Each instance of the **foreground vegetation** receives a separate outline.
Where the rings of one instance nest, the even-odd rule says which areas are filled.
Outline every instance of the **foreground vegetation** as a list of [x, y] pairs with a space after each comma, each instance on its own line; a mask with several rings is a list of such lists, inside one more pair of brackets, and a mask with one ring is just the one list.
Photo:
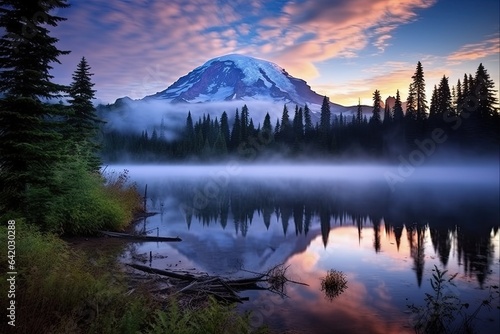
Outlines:
[[[457, 275], [457, 273], [446, 278], [447, 270], [441, 270], [436, 266], [434, 266], [432, 278], [429, 280], [434, 293], [425, 293], [424, 306], [418, 306], [414, 304], [406, 305], [413, 315], [413, 327], [416, 333], [434, 334], [453, 333], [477, 333], [476, 326], [481, 310], [486, 308], [491, 310], [495, 306], [493, 302], [498, 300], [500, 296], [499, 286], [491, 285], [488, 297], [482, 300], [477, 304], [472, 305], [462, 300], [458, 294], [451, 291], [449, 287], [455, 287], [454, 280]], [[495, 308], [500, 309], [498, 305]]]
[[[52, 233], [41, 233], [38, 228], [27, 224], [22, 219], [16, 221], [16, 249], [18, 268], [16, 296], [17, 311], [16, 332], [23, 333], [193, 333], [250, 333], [249, 317], [237, 315], [232, 306], [222, 305], [211, 299], [205, 304], [193, 309], [181, 308], [175, 300], [170, 300], [166, 309], [153, 298], [145, 286], [139, 286], [129, 289], [126, 277], [115, 261], [113, 254], [105, 255], [101, 253], [91, 256], [84, 252], [71, 249], [68, 244]], [[7, 227], [0, 227], [0, 243], [7, 244]], [[8, 262], [4, 251], [0, 256], [2, 266]], [[8, 291], [6, 279], [0, 282], [2, 291]], [[4, 308], [6, 299], [1, 299]]]

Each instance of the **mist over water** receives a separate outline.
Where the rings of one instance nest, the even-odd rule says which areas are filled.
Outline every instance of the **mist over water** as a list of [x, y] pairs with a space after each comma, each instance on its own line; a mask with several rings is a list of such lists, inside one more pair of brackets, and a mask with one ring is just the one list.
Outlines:
[[466, 165], [435, 165], [416, 167], [410, 165], [354, 164], [298, 163], [246, 164], [236, 160], [221, 164], [210, 164], [134, 165], [111, 165], [111, 169], [119, 170], [127, 169], [131, 171], [132, 180], [140, 182], [152, 177], [162, 180], [199, 182], [205, 180], [214, 182], [219, 186], [227, 186], [229, 182], [245, 181], [266, 182], [280, 181], [323, 182], [347, 182], [357, 185], [376, 183], [381, 187], [385, 184], [390, 191], [403, 190], [412, 186], [433, 186], [437, 188], [447, 186], [466, 186], [498, 188], [500, 180], [499, 165], [492, 163], [482, 163]]
[[[163, 125], [166, 131], [166, 139], [171, 140], [176, 139], [180, 130], [184, 128], [188, 114], [190, 112], [194, 122], [206, 115], [210, 115], [211, 119], [220, 118], [223, 112], [226, 112], [232, 125], [236, 110], [241, 110], [244, 105], [248, 105], [250, 117], [254, 120], [256, 126], [264, 120], [266, 113], [270, 114], [272, 120], [280, 119], [284, 104], [275, 102], [254, 100], [245, 101], [241, 100], [235, 101], [213, 102], [208, 102], [201, 104], [192, 103], [178, 104], [173, 104], [160, 100], [149, 100], [145, 101], [130, 101], [121, 106], [111, 110], [100, 111], [107, 122], [106, 128], [122, 131], [140, 132], [146, 130], [151, 131], [155, 128], [159, 128], [163, 121]], [[313, 105], [309, 105], [312, 112], [313, 121], [318, 119], [317, 113], [319, 106]], [[292, 111], [296, 104], [288, 103], [288, 106]]]

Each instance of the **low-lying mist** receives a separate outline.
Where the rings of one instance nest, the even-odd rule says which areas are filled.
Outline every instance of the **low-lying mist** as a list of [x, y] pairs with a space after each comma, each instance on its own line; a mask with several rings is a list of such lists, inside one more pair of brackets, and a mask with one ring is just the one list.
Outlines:
[[345, 213], [353, 216], [379, 218], [407, 224], [432, 222], [453, 223], [481, 224], [485, 227], [498, 225], [500, 211], [499, 204], [499, 174], [498, 163], [482, 161], [465, 165], [433, 165], [417, 167], [411, 173], [409, 168], [402, 170], [402, 166], [382, 164], [330, 164], [322, 163], [294, 164], [290, 163], [272, 164], [244, 164], [237, 162], [215, 165], [184, 164], [180, 165], [112, 165], [107, 168], [117, 170], [128, 169], [133, 181], [137, 182], [140, 192], [148, 185], [148, 198], [153, 203], [174, 203], [184, 216], [197, 215], [211, 217], [219, 215], [231, 208], [246, 208], [249, 215], [263, 210], [285, 212], [293, 208], [300, 211], [305, 210], [318, 214], [337, 215]]
[[458, 164], [449, 161], [441, 163], [436, 162], [427, 164], [423, 166], [413, 166], [409, 163], [391, 164], [339, 161], [332, 163], [321, 161], [300, 162], [285, 160], [278, 162], [265, 163], [259, 160], [253, 163], [244, 162], [237, 160], [230, 160], [221, 164], [188, 164], [184, 163], [176, 164], [119, 164], [109, 166], [114, 169], [127, 169], [131, 170], [133, 178], [141, 179], [146, 178], [173, 179], [171, 178], [191, 180], [223, 176], [228, 179], [283, 179], [345, 181], [356, 182], [387, 181], [387, 178], [394, 177], [402, 183], [422, 182], [429, 183], [483, 184], [499, 187], [499, 163], [490, 160], [462, 161]]
[[[162, 123], [166, 133], [166, 139], [172, 140], [177, 138], [179, 131], [183, 130], [186, 124], [186, 118], [190, 111], [194, 123], [208, 113], [212, 119], [219, 118], [225, 110], [232, 125], [235, 114], [237, 108], [240, 112], [244, 105], [248, 105], [250, 117], [256, 122], [256, 127], [264, 120], [266, 113], [269, 113], [273, 124], [281, 117], [284, 105], [284, 103], [280, 103], [268, 101], [259, 101], [255, 100], [243, 101], [209, 102], [196, 104], [182, 103], [173, 104], [162, 100], [156, 100], [136, 101], [130, 100], [117, 105], [110, 109], [102, 108], [100, 110], [101, 117], [107, 122], [106, 128], [116, 130], [125, 131], [140, 132], [146, 130], [150, 131], [154, 128], [159, 128]], [[316, 115], [319, 106], [311, 105], [312, 117], [315, 122], [318, 118]], [[296, 104], [288, 103], [287, 106], [292, 115]]]

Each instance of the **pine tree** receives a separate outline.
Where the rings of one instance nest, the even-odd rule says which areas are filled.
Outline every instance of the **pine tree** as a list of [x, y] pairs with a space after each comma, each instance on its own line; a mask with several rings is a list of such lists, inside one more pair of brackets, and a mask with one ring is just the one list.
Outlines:
[[[67, 88], [52, 82], [53, 76], [49, 73], [52, 68], [51, 63], [59, 63], [59, 57], [69, 53], [69, 51], [61, 51], [56, 46], [58, 39], [50, 36], [49, 28], [57, 26], [64, 18], [52, 14], [55, 10], [69, 6], [65, 0], [28, 1], [10, 0], [1, 2], [0, 13], [0, 30], [3, 34], [0, 40], [0, 92], [4, 93], [0, 100], [0, 212], [7, 208], [15, 210], [24, 207], [27, 186], [31, 184], [44, 188], [54, 171], [54, 164], [60, 160], [60, 137], [53, 129], [59, 125], [48, 121], [49, 117], [59, 115], [64, 108], [60, 106], [44, 103], [42, 99], [58, 98]], [[44, 210], [43, 206], [39, 208], [40, 212]]]
[[242, 141], [246, 141], [249, 135], [250, 135], [249, 130], [250, 119], [249, 118], [249, 111], [247, 105], [245, 104], [242, 108], [240, 117], [241, 127], [240, 125], [241, 139]]
[[[391, 109], [388, 103], [387, 104], [386, 102], [384, 109], [384, 115], [383, 124], [387, 126], [388, 125], [392, 122], [392, 118], [393, 118], [391, 113]], [[387, 102], [387, 100], [385, 101]]]
[[438, 114], [442, 116], [443, 114], [449, 116], [451, 115], [452, 111], [452, 99], [449, 84], [447, 76], [443, 76], [439, 84], [437, 97], [438, 97]]
[[71, 138], [74, 142], [77, 150], [86, 157], [89, 171], [94, 172], [99, 170], [101, 163], [98, 153], [101, 146], [96, 141], [96, 136], [99, 126], [102, 121], [98, 119], [97, 114], [92, 102], [95, 97], [95, 90], [92, 89], [94, 85], [91, 80], [92, 73], [90, 73], [90, 67], [83, 56], [72, 77], [73, 79], [69, 89], [69, 101], [72, 111], [68, 119], [68, 124], [72, 127]]
[[461, 79], [458, 79], [456, 87], [456, 95], [455, 112], [456, 114], [460, 114], [461, 110], [461, 107], [463, 103], [463, 93], [462, 86], [460, 80]]
[[302, 109], [297, 106], [296, 105], [295, 113], [293, 121], [293, 127], [294, 137], [296, 141], [301, 142], [303, 138], [304, 134], [303, 114]]
[[413, 86], [415, 94], [416, 112], [416, 116], [417, 120], [423, 120], [427, 118], [427, 105], [425, 89], [425, 82], [423, 68], [420, 60], [417, 64], [415, 73], [412, 77], [413, 81]]
[[220, 123], [220, 128], [221, 134], [225, 140], [225, 141], [226, 151], [230, 144], [230, 133], [228, 117], [227, 113], [224, 111], [221, 116]]
[[439, 112], [440, 114], [439, 108], [439, 104], [438, 89], [436, 85], [434, 85], [433, 91], [430, 104], [429, 113], [429, 118], [434, 120], [437, 119], [438, 115]]
[[372, 116], [370, 119], [370, 124], [377, 125], [381, 124], [380, 107], [382, 102], [379, 90], [375, 90], [373, 94], [373, 107]]
[[319, 137], [322, 147], [326, 148], [330, 145], [331, 129], [331, 114], [329, 100], [326, 96], [324, 96], [321, 108], [320, 118], [319, 131]]
[[492, 117], [498, 117], [498, 101], [496, 92], [493, 81], [491, 80], [489, 75], [481, 62], [477, 69], [474, 80], [475, 86], [475, 91], [477, 95], [478, 103], [478, 108], [477, 112], [480, 118], [486, 119]]
[[[186, 123], [184, 133], [184, 145], [183, 153], [185, 154], [189, 154], [193, 153], [196, 145], [195, 138], [195, 131], [192, 119], [191, 112], [189, 111], [186, 119]], [[147, 130], [145, 134], [146, 136], [146, 140], [147, 138]]]
[[271, 122], [269, 113], [266, 113], [263, 124], [262, 130], [261, 130], [264, 135], [264, 138], [271, 138], [273, 135], [273, 130]]
[[239, 146], [242, 139], [241, 134], [241, 126], [239, 114], [239, 110], [237, 108], [236, 110], [235, 117], [232, 130], [231, 133], [231, 137], [230, 141], [232, 150], [236, 150], [238, 146]]
[[393, 116], [395, 123], [400, 124], [402, 121], [404, 117], [403, 109], [401, 100], [399, 90], [397, 90], [395, 102], [393, 109]]
[[274, 137], [276, 141], [279, 138], [280, 134], [281, 128], [279, 120], [279, 118], [277, 118], [274, 130]]
[[360, 124], [363, 122], [363, 115], [362, 108], [359, 97], [358, 99], [358, 102], [356, 118], [357, 123]]
[[326, 96], [324, 96], [321, 108], [320, 121], [320, 130], [322, 133], [324, 135], [329, 133], [331, 124], [331, 114], [329, 100]]
[[415, 120], [416, 118], [416, 96], [415, 89], [413, 83], [410, 83], [408, 97], [407, 96], [405, 118], [408, 120]]
[[286, 104], [285, 103], [282, 114], [280, 130], [280, 134], [279, 138], [283, 141], [287, 143], [289, 143], [290, 140], [292, 136], [292, 124], [291, 124]]
[[307, 104], [305, 104], [304, 109], [304, 135], [307, 141], [311, 140], [313, 136], [314, 128], [311, 117], [311, 113], [309, 108]]
[[455, 115], [456, 115], [457, 97], [456, 90], [455, 86], [452, 86], [451, 89], [451, 108], [450, 115], [454, 116]]

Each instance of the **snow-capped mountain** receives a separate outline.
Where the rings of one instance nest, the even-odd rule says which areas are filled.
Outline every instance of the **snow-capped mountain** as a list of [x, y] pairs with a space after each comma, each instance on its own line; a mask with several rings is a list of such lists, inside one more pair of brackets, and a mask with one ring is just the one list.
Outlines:
[[236, 54], [232, 54], [212, 59], [179, 79], [165, 90], [145, 98], [149, 99], [161, 99], [176, 103], [195, 103], [238, 100], [245, 101], [253, 100], [300, 104], [321, 104], [323, 97], [312, 90], [304, 80], [296, 78], [288, 74], [284, 69], [273, 63], [264, 60]]
[[[261, 123], [268, 112], [274, 121], [282, 116], [283, 106], [287, 104], [291, 114], [296, 105], [303, 106], [307, 103], [310, 109], [313, 122], [317, 122], [319, 118], [321, 105], [324, 97], [313, 91], [306, 81], [292, 76], [279, 66], [271, 62], [237, 54], [232, 54], [215, 58], [196, 68], [186, 75], [180, 78], [165, 90], [138, 100], [133, 100], [127, 97], [119, 98], [113, 104], [97, 108], [101, 113], [114, 112], [103, 117], [114, 120], [110, 123], [119, 128], [153, 127], [163, 120], [165, 124], [181, 127], [189, 111], [195, 120], [207, 113], [218, 118], [224, 110], [230, 112], [230, 118], [234, 115], [233, 111], [247, 104], [254, 122]], [[330, 102], [330, 110], [334, 114], [350, 117], [356, 113], [358, 106], [344, 106]], [[363, 105], [363, 110], [368, 116], [371, 108]]]

